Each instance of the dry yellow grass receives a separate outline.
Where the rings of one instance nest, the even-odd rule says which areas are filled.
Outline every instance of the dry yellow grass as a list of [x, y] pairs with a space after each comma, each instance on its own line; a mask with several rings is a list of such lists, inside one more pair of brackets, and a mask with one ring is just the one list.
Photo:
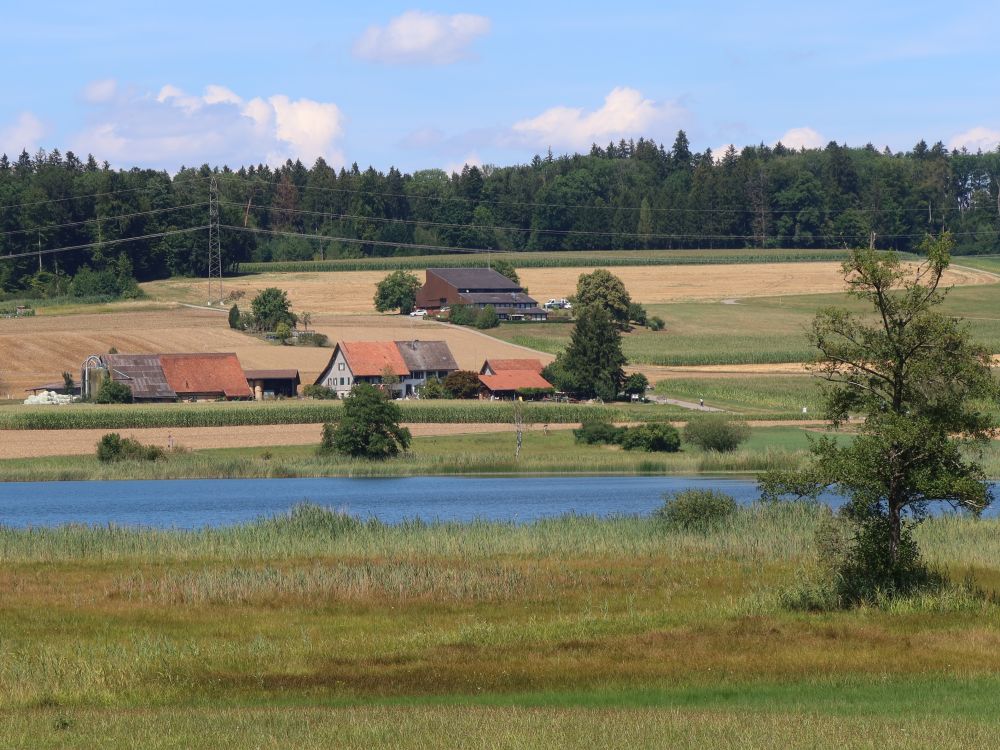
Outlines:
[[[319, 445], [321, 426], [317, 424], [287, 424], [287, 425], [176, 428], [48, 430], [0, 430], [0, 459], [32, 458], [42, 456], [87, 455], [94, 453], [96, 444], [106, 433], [115, 432], [146, 444], [168, 447], [169, 437], [173, 438], [175, 447], [196, 450], [219, 448], [243, 448], [296, 445]], [[493, 423], [442, 424], [406, 424], [414, 436], [440, 436], [483, 433], [510, 432], [514, 429], [512, 425], [500, 425]], [[579, 427], [579, 423], [549, 424], [548, 430], [561, 430]], [[543, 425], [526, 425], [525, 430], [542, 431]]]
[[[834, 262], [770, 263], [742, 265], [664, 266], [617, 267], [612, 270], [624, 283], [634, 300], [647, 304], [771, 296], [842, 292], [844, 286], [839, 264]], [[226, 291], [243, 291], [247, 300], [264, 287], [277, 286], [287, 291], [295, 310], [319, 313], [364, 313], [373, 311], [372, 301], [377, 283], [387, 274], [382, 271], [269, 273], [226, 280]], [[593, 267], [573, 268], [534, 268], [518, 270], [521, 280], [535, 298], [543, 301], [551, 297], [567, 297], [574, 293], [578, 275], [592, 271]], [[144, 284], [144, 289], [155, 299], [203, 304], [205, 287], [202, 282], [175, 279]], [[945, 276], [945, 284], [968, 285], [996, 283], [996, 275], [964, 267], [950, 269]]]
[[[59, 380], [61, 371], [71, 371], [77, 379], [82, 362], [90, 354], [106, 352], [113, 346], [123, 353], [188, 352], [236, 352], [245, 368], [298, 368], [304, 383], [312, 382], [326, 364], [332, 351], [328, 348], [286, 347], [271, 344], [229, 328], [226, 315], [219, 311], [177, 307], [170, 310], [144, 311], [140, 310], [95, 314], [48, 316], [0, 321], [0, 397], [23, 398], [25, 388]], [[477, 371], [486, 357], [530, 357], [530, 351], [471, 330], [413, 318], [389, 315], [349, 316], [317, 315], [313, 327], [327, 335], [332, 342], [339, 340], [433, 339], [447, 341], [460, 367]], [[536, 354], [546, 363], [552, 355]]]

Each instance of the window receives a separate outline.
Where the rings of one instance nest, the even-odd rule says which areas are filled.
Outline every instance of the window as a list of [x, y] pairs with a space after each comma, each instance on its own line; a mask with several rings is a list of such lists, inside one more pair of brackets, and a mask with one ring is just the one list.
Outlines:
[[345, 378], [340, 376], [339, 383], [341, 386], [345, 385]]
[[339, 371], [343, 371], [345, 369], [345, 365], [342, 361], [341, 363], [338, 363], [338, 369]]

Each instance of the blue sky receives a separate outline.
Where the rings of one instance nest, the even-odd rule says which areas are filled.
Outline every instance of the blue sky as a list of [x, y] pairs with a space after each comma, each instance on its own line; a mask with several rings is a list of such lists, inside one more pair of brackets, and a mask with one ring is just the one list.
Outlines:
[[448, 2], [343, 4], [327, 2], [185, 2], [151, 4], [94, 1], [21, 4], [4, 8], [4, 95], [0, 103], [0, 149], [11, 155], [40, 147], [89, 152], [119, 167], [146, 166], [171, 170], [184, 165], [278, 163], [288, 157], [383, 168], [458, 168], [464, 163], [518, 164], [551, 147], [556, 154], [589, 149], [589, 144], [645, 135], [670, 144], [678, 128], [686, 129], [695, 150], [762, 142], [811, 147], [830, 141], [908, 149], [920, 138], [957, 147], [995, 148], [1000, 140], [1000, 99], [995, 92], [1000, 59], [993, 48], [1000, 25], [1000, 5], [995, 2], [835, 2], [592, 3], [588, 2]]

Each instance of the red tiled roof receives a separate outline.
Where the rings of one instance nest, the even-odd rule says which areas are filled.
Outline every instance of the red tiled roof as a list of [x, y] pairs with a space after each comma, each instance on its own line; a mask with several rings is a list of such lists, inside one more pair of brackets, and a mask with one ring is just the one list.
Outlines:
[[187, 394], [210, 395], [216, 394], [231, 398], [251, 398], [252, 394], [239, 361], [235, 353], [193, 353], [191, 354], [160, 354], [160, 361], [168, 384], [181, 397]]
[[496, 374], [503, 371], [529, 371], [537, 373], [541, 373], [544, 368], [540, 360], [536, 359], [524, 358], [526, 359], [487, 359], [484, 365], [484, 370], [487, 364]]
[[365, 377], [380, 376], [388, 366], [396, 376], [407, 376], [410, 372], [394, 341], [386, 342], [341, 342], [339, 345], [354, 377]]
[[487, 389], [493, 392], [513, 391], [530, 388], [552, 388], [553, 386], [538, 373], [528, 370], [510, 370], [498, 372], [494, 375], [480, 375], [479, 379]]

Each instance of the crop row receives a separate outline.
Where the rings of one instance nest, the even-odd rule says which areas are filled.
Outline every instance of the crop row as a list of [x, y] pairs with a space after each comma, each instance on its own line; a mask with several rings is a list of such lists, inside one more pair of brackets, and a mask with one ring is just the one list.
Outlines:
[[[542, 255], [510, 253], [493, 255], [512, 261], [518, 268], [574, 267], [597, 265], [609, 267], [622, 266], [696, 265], [711, 264], [738, 264], [842, 260], [846, 255], [845, 251], [833, 249], [816, 251], [804, 250], [753, 251], [738, 252], [728, 251], [711, 251], [695, 254], [633, 255], [618, 255], [613, 251], [603, 254], [565, 252]], [[483, 265], [483, 260], [477, 253], [461, 257], [409, 256], [317, 261], [280, 261], [240, 263], [239, 273], [349, 271], [382, 270], [421, 270], [444, 262], [450, 267], [477, 267]]]
[[[338, 421], [342, 407], [339, 402], [306, 402], [269, 404], [241, 403], [194, 405], [148, 405], [106, 406], [78, 405], [30, 408], [16, 406], [0, 410], [0, 429], [14, 430], [105, 429], [247, 426], [283, 424], [305, 424]], [[413, 402], [400, 404], [404, 421], [414, 423], [483, 423], [508, 424], [514, 421], [515, 405], [511, 402]], [[525, 403], [521, 405], [525, 422], [538, 424], [580, 422], [586, 417], [601, 414], [616, 422], [666, 416], [656, 407], [633, 409], [623, 406], [580, 404]]]

